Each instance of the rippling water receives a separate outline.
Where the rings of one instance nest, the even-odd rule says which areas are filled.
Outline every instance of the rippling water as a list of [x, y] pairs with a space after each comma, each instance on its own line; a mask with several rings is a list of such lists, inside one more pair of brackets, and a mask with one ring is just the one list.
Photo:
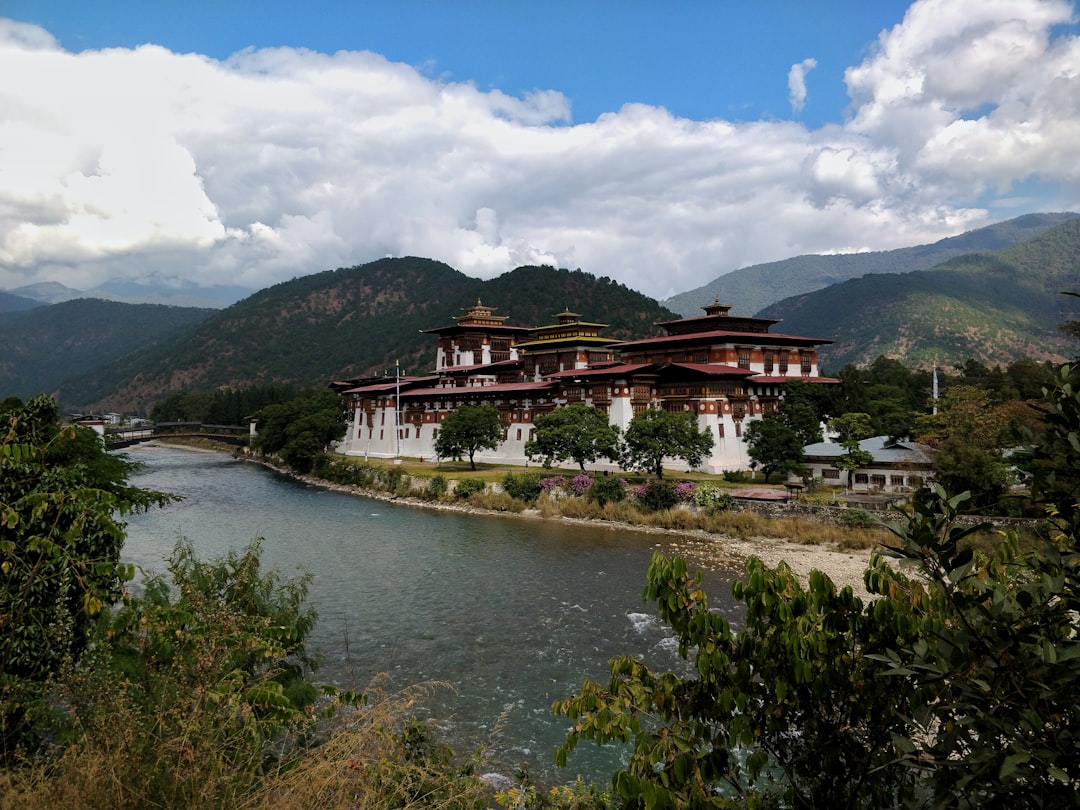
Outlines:
[[[396, 689], [431, 680], [451, 684], [425, 700], [422, 713], [435, 719], [457, 751], [492, 743], [492, 769], [507, 773], [522, 763], [548, 778], [573, 777], [556, 772], [550, 756], [565, 735], [566, 721], [551, 714], [551, 702], [574, 693], [584, 678], [607, 681], [607, 659], [622, 653], [637, 654], [659, 669], [680, 666], [671, 636], [640, 598], [648, 564], [657, 536], [517, 517], [473, 515], [403, 506], [312, 487], [226, 455], [146, 445], [130, 453], [145, 465], [132, 483], [184, 496], [182, 502], [130, 518], [124, 559], [159, 573], [179, 534], [189, 539], [201, 555], [218, 555], [263, 536], [265, 563], [289, 574], [301, 569], [314, 575], [309, 598], [321, 617], [309, 645], [323, 657], [320, 680], [362, 689], [383, 673]], [[570, 770], [603, 780], [619, 755], [586, 746], [571, 755]], [[731, 611], [728, 580], [713, 573], [705, 582], [712, 606]], [[505, 715], [497, 734], [492, 728]]]

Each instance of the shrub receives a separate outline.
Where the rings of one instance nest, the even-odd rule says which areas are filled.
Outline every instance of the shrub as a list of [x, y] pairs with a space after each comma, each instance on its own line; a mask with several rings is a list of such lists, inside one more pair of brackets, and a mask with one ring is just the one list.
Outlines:
[[504, 491], [512, 497], [528, 503], [535, 502], [543, 490], [541, 476], [536, 473], [524, 473], [520, 474], [506, 473], [502, 483]]
[[540, 481], [541, 489], [547, 493], [554, 493], [565, 488], [566, 479], [561, 476], [552, 476], [543, 479]]
[[612, 476], [602, 476], [595, 479], [587, 494], [589, 499], [602, 506], [608, 503], [623, 501], [626, 497], [625, 490], [626, 481]]
[[710, 484], [699, 485], [693, 495], [694, 504], [704, 509], [718, 511], [731, 510], [735, 505], [735, 499], [725, 490]]
[[871, 528], [879, 525], [878, 520], [869, 512], [863, 509], [854, 508], [850, 508], [842, 511], [840, 515], [840, 520], [843, 525], [854, 528]]
[[486, 485], [484, 481], [478, 478], [465, 478], [457, 481], [454, 490], [454, 494], [457, 499], [466, 499], [475, 494], [486, 490]]
[[495, 511], [519, 513], [525, 509], [525, 503], [505, 492], [496, 493], [486, 489], [472, 494], [468, 498], [470, 505], [483, 509]]
[[649, 509], [656, 511], [669, 510], [678, 503], [679, 498], [676, 493], [675, 486], [671, 481], [657, 480], [646, 485], [645, 490], [641, 499], [642, 505]]
[[726, 470], [722, 472], [723, 481], [733, 483], [746, 483], [750, 481], [750, 477], [746, 472], [739, 470]]
[[569, 489], [572, 494], [577, 497], [581, 497], [585, 495], [593, 484], [593, 479], [589, 476], [584, 474], [580, 474], [573, 477], [569, 483]]
[[435, 499], [441, 499], [446, 493], [448, 487], [448, 483], [444, 475], [437, 474], [430, 479], [429, 488], [429, 495]]
[[693, 482], [681, 482], [676, 484], [674, 490], [676, 495], [681, 502], [691, 502], [697, 489], [697, 485]]

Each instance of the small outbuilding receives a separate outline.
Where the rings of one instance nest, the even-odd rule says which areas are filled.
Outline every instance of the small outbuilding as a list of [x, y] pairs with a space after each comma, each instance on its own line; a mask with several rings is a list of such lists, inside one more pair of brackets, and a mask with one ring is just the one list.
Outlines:
[[[859, 492], [910, 492], [920, 488], [932, 477], [933, 448], [925, 444], [906, 440], [895, 440], [885, 435], [859, 441], [859, 449], [868, 452], [873, 460], [863, 467], [852, 472], [849, 488]], [[835, 467], [836, 461], [847, 452], [842, 444], [834, 442], [820, 442], [803, 447], [804, 462], [814, 480], [826, 485], [849, 487], [848, 472]]]

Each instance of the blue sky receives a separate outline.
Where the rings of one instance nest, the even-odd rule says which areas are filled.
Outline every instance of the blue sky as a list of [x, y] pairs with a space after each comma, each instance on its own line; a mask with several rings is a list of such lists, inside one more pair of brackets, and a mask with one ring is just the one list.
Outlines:
[[589, 121], [630, 101], [665, 107], [676, 116], [694, 119], [724, 119], [793, 118], [786, 79], [791, 64], [815, 57], [806, 106], [796, 117], [811, 126], [840, 121], [848, 101], [843, 82], [843, 70], [863, 57], [879, 32], [900, 22], [909, 3], [892, 0], [823, 0], [753, 0], [666, 3], [635, 0], [583, 2], [417, 2], [277, 2], [194, 2], [7, 0], [0, 5], [2, 15], [44, 26], [70, 51], [156, 43], [178, 52], [195, 52], [223, 59], [244, 48], [291, 46], [329, 53], [341, 50], [369, 50], [422, 69], [426, 74], [518, 95], [534, 90], [555, 89], [569, 97], [575, 122]]
[[474, 276], [489, 277], [523, 264], [549, 263], [609, 276], [658, 298], [700, 286], [735, 268], [805, 253], [878, 250], [924, 243], [1029, 211], [1080, 209], [1080, 44], [1076, 5], [1068, 0], [995, 0], [682, 2], [175, 2], [0, 0], [0, 75], [20, 77], [0, 88], [0, 290], [51, 279], [85, 290], [109, 280], [261, 287], [292, 277], [391, 255], [429, 255]]

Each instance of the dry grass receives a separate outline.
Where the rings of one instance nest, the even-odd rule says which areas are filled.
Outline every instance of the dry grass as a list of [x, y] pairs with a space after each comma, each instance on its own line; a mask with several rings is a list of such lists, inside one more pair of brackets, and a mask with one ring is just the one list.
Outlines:
[[341, 710], [320, 740], [267, 771], [231, 759], [236, 750], [212, 730], [215, 725], [206, 706], [193, 708], [185, 726], [165, 725], [172, 733], [150, 733], [130, 709], [110, 696], [97, 715], [96, 727], [85, 727], [52, 760], [0, 772], [0, 810], [64, 810], [72, 807], [99, 810], [182, 810], [294, 810], [350, 808], [424, 808], [428, 810], [470, 810], [494, 804], [490, 789], [450, 759], [450, 755], [427, 739], [423, 727], [410, 720], [413, 703], [437, 685], [427, 685], [391, 695], [374, 693], [368, 705]]

